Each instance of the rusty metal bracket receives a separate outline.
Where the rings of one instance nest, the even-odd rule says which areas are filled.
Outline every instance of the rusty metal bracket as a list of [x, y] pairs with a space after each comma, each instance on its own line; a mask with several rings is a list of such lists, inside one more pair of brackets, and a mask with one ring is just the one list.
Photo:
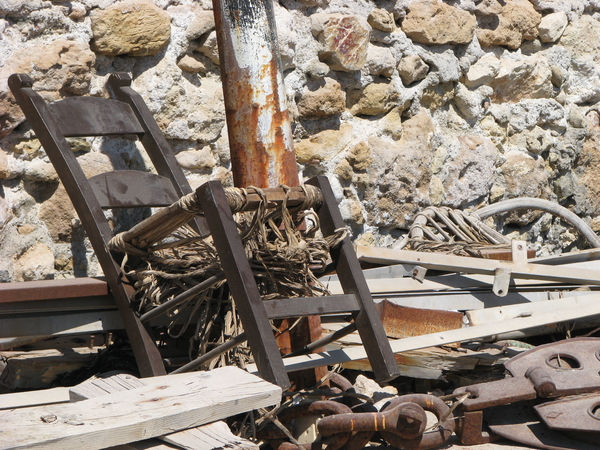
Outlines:
[[570, 397], [540, 404], [535, 406], [534, 409], [548, 428], [556, 430], [566, 431], [591, 432], [595, 434], [596, 438], [595, 442], [600, 442], [600, 394], [596, 393], [574, 397]]
[[598, 376], [600, 369], [600, 339], [594, 338], [575, 338], [541, 346], [518, 355], [505, 363], [505, 367], [513, 377], [497, 381], [462, 387], [455, 390], [453, 394], [460, 395], [468, 391], [471, 395], [462, 405], [463, 411], [472, 411], [537, 398], [553, 398], [559, 396], [579, 394], [589, 392], [600, 389], [600, 380]]
[[[485, 443], [487, 438], [483, 431], [483, 414], [482, 409], [486, 409], [484, 417], [493, 419], [489, 425], [492, 432], [515, 441], [553, 450], [559, 448], [584, 449], [577, 442], [587, 442], [594, 445], [600, 442], [600, 371], [600, 338], [575, 338], [541, 346], [518, 355], [504, 365], [513, 377], [497, 381], [458, 388], [453, 395], [472, 394], [460, 405], [463, 415], [458, 434], [463, 444]], [[495, 412], [499, 409], [513, 408], [517, 412], [508, 422]], [[555, 446], [549, 442], [573, 442], [570, 437], [576, 439], [576, 443]], [[531, 418], [534, 410], [543, 422], [537, 422]], [[562, 436], [554, 430], [566, 433], [571, 437]], [[530, 400], [535, 400], [537, 405], [528, 406]]]

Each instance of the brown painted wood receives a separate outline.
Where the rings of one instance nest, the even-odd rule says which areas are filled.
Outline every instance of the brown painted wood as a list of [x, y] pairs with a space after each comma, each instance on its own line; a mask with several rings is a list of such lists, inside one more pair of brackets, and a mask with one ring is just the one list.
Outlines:
[[94, 176], [88, 180], [92, 187], [100, 205], [103, 209], [114, 208], [129, 208], [144, 205], [150, 207], [163, 207], [171, 205], [179, 199], [173, 188], [171, 181], [164, 177], [155, 174], [133, 170], [120, 170], [118, 171], [105, 173]]
[[144, 129], [136, 118], [132, 110], [127, 104], [114, 100], [97, 97], [67, 97], [61, 101], [47, 105], [50, 113], [54, 118], [62, 134], [66, 137], [78, 137], [111, 135], [144, 134]]
[[[107, 85], [117, 99], [128, 104], [135, 114], [144, 130], [142, 138], [142, 143], [158, 173], [172, 181], [177, 196], [181, 197], [193, 191], [175, 157], [170, 146], [140, 94], [131, 87], [132, 80], [129, 74], [122, 72], [110, 74]], [[202, 235], [208, 235], [208, 229], [204, 217], [196, 217], [189, 223]]]
[[54, 311], [52, 312], [82, 311], [98, 309], [115, 309], [116, 305], [111, 295], [97, 295], [88, 297], [70, 297], [66, 298], [61, 296], [58, 298], [53, 297], [41, 300], [22, 300], [11, 302], [0, 301], [0, 315], [22, 313], [40, 313]]
[[22, 282], [0, 283], [0, 303], [20, 302], [41, 300], [75, 298], [79, 297], [108, 296], [108, 287], [106, 281], [98, 278], [73, 278], [71, 279], [43, 280]]
[[[335, 267], [343, 289], [346, 294], [354, 294], [361, 307], [360, 311], [354, 314], [354, 319], [376, 378], [380, 382], [386, 382], [400, 375], [394, 356], [377, 311], [361, 268], [349, 237], [346, 237], [341, 245], [331, 252]], [[308, 180], [308, 184], [316, 186], [321, 189], [324, 201], [318, 212], [324, 236], [333, 234], [335, 230], [345, 226], [334, 195], [327, 177], [319, 176]]]
[[233, 296], [257, 366], [261, 377], [286, 389], [290, 386], [289, 378], [283, 364], [280, 353], [273, 336], [271, 326], [235, 223], [223, 188], [219, 181], [209, 181], [200, 187], [197, 192], [199, 200], [203, 209], [228, 282], [229, 288]]
[[[131, 343], [142, 376], [162, 375], [166, 373], [161, 356], [153, 338], [130, 307], [129, 300], [132, 293], [132, 287], [124, 283], [124, 277], [119, 266], [113, 259], [107, 248], [108, 241], [112, 238], [112, 231], [92, 188], [69, 145], [58, 122], [62, 117], [55, 117], [45, 101], [32, 88], [33, 82], [29, 76], [22, 74], [14, 74], [9, 77], [9, 86], [18, 103], [31, 125], [58, 174], [74, 206], [95, 251], [121, 315]], [[113, 126], [97, 120], [89, 132], [96, 136], [101, 130], [113, 135], [117, 130]], [[122, 132], [131, 133], [131, 127], [123, 127]], [[62, 111], [61, 107], [53, 106], [55, 110]], [[127, 104], [123, 104], [122, 109], [130, 108]], [[133, 129], [142, 128], [138, 123]], [[113, 104], [111, 100], [108, 107]]]
[[334, 314], [360, 311], [360, 307], [354, 295], [335, 295], [337, 296], [295, 298], [272, 300], [267, 300], [263, 301], [264, 306], [270, 319], [289, 318], [315, 315]]

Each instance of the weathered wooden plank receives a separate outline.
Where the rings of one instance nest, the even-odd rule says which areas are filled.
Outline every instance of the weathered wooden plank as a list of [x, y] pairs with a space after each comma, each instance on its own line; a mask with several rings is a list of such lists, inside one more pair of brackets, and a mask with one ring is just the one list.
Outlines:
[[[554, 311], [549, 311], [533, 317], [519, 317], [495, 323], [488, 323], [481, 325], [391, 341], [390, 344], [394, 353], [398, 353], [457, 342], [473, 341], [504, 333], [558, 322], [562, 322], [600, 314], [600, 293], [593, 293], [596, 302], [582, 307], [578, 306], [568, 310]], [[358, 348], [343, 349], [287, 358], [283, 361], [288, 371], [300, 370], [325, 365], [339, 364], [366, 358], [366, 353], [363, 347]], [[570, 297], [576, 306], [585, 303], [579, 301], [581, 297]], [[249, 365], [247, 369], [254, 373], [255, 368]], [[586, 302], [591, 296], [586, 296]]]
[[[455, 349], [446, 347], [433, 347], [399, 353], [395, 353], [395, 358], [402, 375], [408, 377], [432, 380], [443, 379], [448, 372], [466, 372], [475, 370], [479, 368], [499, 368], [511, 357], [524, 350], [511, 348], [506, 351], [502, 346], [493, 344], [486, 344], [476, 350], [464, 348], [459, 351]], [[361, 345], [360, 336], [356, 333], [352, 333], [327, 346], [325, 350], [331, 350]], [[371, 370], [368, 359], [361, 359], [341, 364], [343, 368], [354, 370], [367, 371]], [[323, 323], [324, 331], [331, 332], [336, 331], [345, 325], [345, 323]]]
[[[462, 311], [514, 304], [544, 301], [548, 300], [553, 293], [557, 294], [572, 289], [578, 285], [568, 285], [532, 280], [513, 280], [518, 288], [511, 288], [505, 297], [499, 297], [490, 291], [493, 277], [484, 275], [446, 275], [427, 278], [421, 282], [408, 278], [366, 279], [375, 302], [380, 302], [385, 299], [402, 306], [427, 309]], [[339, 282], [332, 281], [325, 284], [332, 294], [341, 293]], [[585, 292], [570, 292], [569, 296], [585, 295]]]
[[[164, 441], [176, 445], [177, 448], [189, 450], [209, 450], [226, 448], [231, 449], [252, 449], [257, 450], [258, 446], [247, 440], [234, 435], [224, 421], [216, 421], [199, 427], [180, 431], [170, 434], [151, 440], [156, 445], [150, 446], [143, 446], [144, 449], [160, 450], [164, 447], [160, 441]], [[188, 375], [170, 375], [158, 377], [152, 377], [141, 380], [129, 374], [119, 373], [111, 376], [93, 377], [70, 389], [69, 393], [71, 401], [78, 401], [124, 391], [140, 388], [149, 384], [157, 385], [176, 376], [184, 378]]]
[[[478, 275], [450, 274], [448, 275], [428, 277], [421, 281], [406, 277], [371, 279], [366, 279], [372, 293], [403, 292], [440, 291], [449, 291], [472, 290], [476, 289], [483, 290], [490, 290], [494, 280], [494, 277], [490, 275]], [[529, 287], [558, 285], [560, 283], [541, 280], [533, 280], [515, 279], [510, 287]], [[324, 284], [332, 294], [337, 294], [342, 293], [341, 286], [338, 281], [326, 281]]]
[[180, 377], [170, 384], [166, 378], [163, 383], [125, 392], [120, 392], [75, 403], [25, 408], [0, 417], [0, 449], [7, 450], [12, 449], [81, 450], [94, 450], [114, 446], [162, 435], [179, 430], [198, 426], [249, 410], [279, 404], [281, 397], [281, 388], [234, 367], [225, 367], [208, 372], [189, 373], [187, 378]]
[[[544, 313], [549, 310], [557, 312], [567, 311], [573, 308], [586, 308], [598, 302], [598, 295], [588, 292], [578, 292], [577, 301], [572, 298], [559, 298], [541, 302], [509, 305], [469, 311], [465, 313], [470, 326], [475, 326], [522, 317], [533, 317]], [[512, 339], [522, 339], [523, 337], [554, 333], [566, 330], [562, 322], [557, 322], [530, 328], [495, 335], [495, 339], [501, 340]], [[568, 325], [568, 329], [572, 330], [600, 326], [600, 315], [593, 315], [571, 320]]]
[[434, 253], [428, 253], [361, 246], [357, 246], [357, 253], [361, 259], [371, 262], [387, 263], [394, 262], [406, 264], [420, 265], [429, 269], [478, 274], [494, 275], [496, 269], [506, 269], [511, 271], [511, 277], [520, 278], [583, 284], [600, 285], [600, 271], [583, 268], [574, 268], [567, 266], [556, 267], [550, 265], [532, 264], [524, 262], [509, 262]]
[[532, 258], [529, 262], [533, 263], [557, 265], [568, 264], [591, 263], [590, 268], [597, 268], [600, 264], [600, 249], [596, 248], [576, 251], [555, 255], [551, 255], [542, 257]]
[[209, 424], [161, 437], [165, 442], [175, 445], [179, 448], [190, 450], [212, 450], [223, 449], [240, 450], [244, 449], [253, 450], [258, 450], [258, 446], [250, 441], [236, 436], [233, 434], [225, 422], [221, 421], [217, 421]]
[[4, 337], [18, 337], [38, 335], [47, 336], [67, 334], [86, 333], [96, 333], [114, 330], [123, 329], [123, 324], [120, 316], [118, 310], [103, 310], [105, 311], [85, 312], [60, 312], [29, 314], [20, 314], [0, 315], [0, 326], [1, 332]]
[[43, 390], [8, 393], [0, 395], [0, 410], [11, 409], [51, 404], [64, 403], [69, 401], [69, 387], [58, 387], [56, 388]]
[[172, 446], [161, 441], [157, 439], [153, 438], [154, 439], [147, 439], [142, 441], [134, 442], [122, 445], [111, 447], [104, 450], [177, 450], [179, 447]]

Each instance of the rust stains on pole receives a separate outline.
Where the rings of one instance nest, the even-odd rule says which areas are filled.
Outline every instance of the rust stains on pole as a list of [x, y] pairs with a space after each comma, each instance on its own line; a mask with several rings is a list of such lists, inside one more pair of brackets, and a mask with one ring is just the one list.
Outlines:
[[[221, 77], [223, 87], [234, 185], [238, 187], [255, 186], [261, 188], [276, 187], [282, 184], [289, 186], [298, 186], [299, 182], [289, 114], [286, 104], [272, 0], [213, 0], [213, 5], [220, 60]], [[304, 317], [293, 329], [293, 337], [290, 332], [288, 319], [284, 319], [276, 325], [283, 331], [277, 337], [278, 345], [283, 354], [302, 347], [322, 336], [320, 316]], [[326, 374], [326, 368], [319, 368], [314, 371], [294, 373], [290, 378], [295, 387], [311, 387]]]
[[223, 85], [232, 169], [235, 186], [275, 187], [281, 184], [297, 186], [299, 182], [292, 137], [290, 119], [286, 103], [280, 64], [272, 0], [213, 0], [213, 5], [220, 59], [221, 76]]

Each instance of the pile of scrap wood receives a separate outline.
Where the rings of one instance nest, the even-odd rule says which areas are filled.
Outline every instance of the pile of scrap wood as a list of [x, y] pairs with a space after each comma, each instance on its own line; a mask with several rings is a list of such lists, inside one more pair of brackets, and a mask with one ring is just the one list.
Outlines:
[[[387, 266], [364, 271], [373, 299], [388, 308], [380, 308], [385, 329], [396, 328], [396, 334], [388, 332], [391, 338], [402, 338], [392, 342], [392, 349], [398, 353], [463, 342], [490, 342], [520, 339], [528, 336], [545, 335], [562, 332], [566, 338], [576, 329], [589, 329], [600, 325], [600, 251], [596, 249], [551, 257], [527, 259], [524, 242], [513, 241], [513, 258], [509, 261], [473, 258], [442, 254], [364, 247], [358, 247], [357, 252], [362, 262]], [[317, 355], [290, 358], [285, 362], [288, 367], [313, 367], [325, 358], [331, 363], [347, 364], [366, 358], [362, 347], [351, 348], [345, 347]], [[396, 323], [389, 313], [390, 304], [406, 308], [419, 308], [415, 314], [423, 320], [410, 322], [411, 313], [406, 309], [395, 313]], [[321, 280], [333, 294], [339, 292], [339, 284], [334, 275]], [[444, 327], [435, 329], [430, 326], [436, 323]], [[436, 275], [428, 276], [433, 270]]]
[[[385, 387], [363, 388], [360, 373], [369, 374], [371, 368], [358, 333], [347, 334], [328, 344], [322, 352], [284, 358], [284, 364], [290, 372], [324, 365], [341, 368], [353, 382], [332, 375], [327, 384], [282, 395], [281, 389], [256, 377], [254, 365], [242, 370], [235, 367], [141, 379], [126, 373], [93, 377], [73, 387], [0, 395], [0, 449], [36, 448], [59, 449], [172, 449], [256, 448], [263, 443], [276, 450], [323, 447], [334, 442], [353, 442], [354, 449], [386, 443], [400, 449], [419, 449], [481, 444], [483, 449], [500, 449], [490, 442], [501, 436], [532, 448], [599, 450], [600, 436], [599, 402], [600, 344], [594, 336], [600, 329], [600, 250], [589, 250], [542, 258], [528, 258], [525, 242], [514, 241], [508, 258], [502, 260], [358, 246], [357, 253], [365, 267], [363, 271], [403, 376]], [[13, 361], [5, 375], [53, 378], [61, 369], [70, 370], [64, 361], [79, 353], [65, 352], [62, 365], [50, 362], [51, 343], [45, 351], [39, 348], [38, 371], [15, 371], [19, 357], [38, 359], [37, 353], [20, 350], [10, 354]], [[244, 412], [260, 410], [250, 432], [235, 436], [225, 421]], [[323, 330], [333, 334], [347, 327], [351, 316], [342, 313], [323, 316]], [[83, 347], [105, 346], [111, 339], [101, 334], [92, 339], [89, 334], [79, 334]], [[341, 286], [335, 274], [320, 279], [332, 294], [341, 293]], [[393, 416], [400, 434], [373, 433]], [[435, 425], [423, 418], [426, 410], [436, 415]], [[589, 417], [591, 422], [572, 423], [569, 417]], [[351, 422], [352, 431], [340, 431]], [[68, 342], [68, 329], [61, 339]]]

